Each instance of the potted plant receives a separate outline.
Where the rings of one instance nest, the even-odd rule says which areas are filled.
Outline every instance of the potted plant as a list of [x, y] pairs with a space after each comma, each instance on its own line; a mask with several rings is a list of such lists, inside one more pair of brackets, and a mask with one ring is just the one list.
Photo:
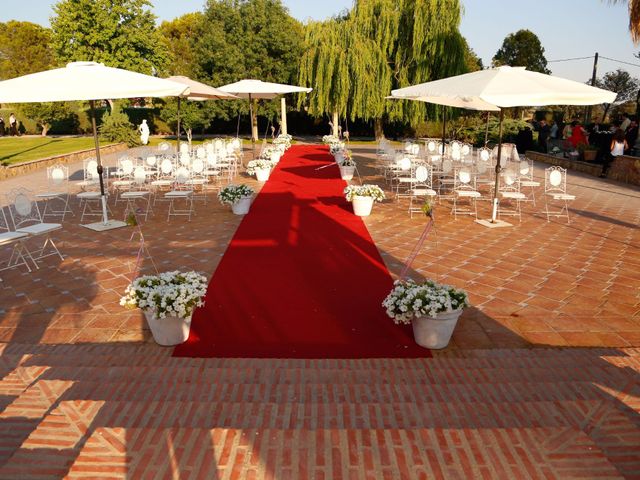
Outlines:
[[340, 140], [337, 136], [331, 135], [326, 135], [322, 137], [322, 142], [329, 145], [340, 142]]
[[252, 197], [255, 191], [249, 186], [244, 184], [238, 185], [229, 184], [220, 190], [217, 197], [222, 204], [230, 205], [234, 214], [239, 215], [243, 215], [248, 213], [250, 208]]
[[584, 161], [591, 162], [595, 161], [597, 156], [597, 152], [598, 152], [597, 148], [591, 145], [585, 143], [578, 145], [578, 150], [581, 154]]
[[378, 185], [365, 184], [363, 185], [349, 185], [345, 188], [344, 192], [347, 200], [352, 202], [354, 214], [358, 216], [366, 216], [370, 215], [374, 202], [380, 202], [385, 199], [385, 195], [382, 189]]
[[445, 348], [449, 342], [458, 319], [464, 308], [469, 306], [467, 294], [464, 290], [458, 289], [451, 286], [439, 284], [429, 279], [421, 283], [416, 283], [412, 280], [398, 280], [394, 283], [394, 287], [382, 303], [386, 310], [387, 315], [397, 324], [412, 324], [415, 342], [426, 348], [437, 349]]
[[125, 290], [125, 295], [120, 299], [120, 304], [130, 309], [139, 308], [143, 311], [148, 323], [154, 339], [159, 345], [170, 346], [182, 343], [188, 339], [192, 314], [195, 308], [204, 305], [203, 299], [207, 289], [207, 278], [203, 275], [193, 271], [185, 272], [173, 271], [151, 276], [142, 276], [135, 279]]
[[344, 158], [339, 165], [340, 172], [342, 180], [348, 181], [352, 180], [355, 172], [356, 164], [352, 157], [351, 151], [345, 149], [344, 154]]
[[280, 148], [274, 147], [268, 147], [263, 150], [259, 156], [260, 159], [271, 161], [274, 165], [278, 163], [283, 153]]
[[291, 146], [292, 136], [287, 134], [280, 134], [275, 140], [274, 138], [273, 144], [279, 147], [282, 146], [282, 151], [288, 150]]
[[254, 160], [250, 161], [247, 166], [247, 173], [250, 175], [255, 175], [257, 180], [260, 182], [266, 182], [269, 177], [274, 164], [271, 160], [261, 158]]

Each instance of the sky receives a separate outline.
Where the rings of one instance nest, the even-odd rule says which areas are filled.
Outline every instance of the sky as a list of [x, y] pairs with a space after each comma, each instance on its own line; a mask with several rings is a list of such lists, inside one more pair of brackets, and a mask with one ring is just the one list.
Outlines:
[[[529, 29], [538, 35], [544, 48], [552, 74], [579, 81], [585, 81], [591, 78], [594, 52], [600, 53], [598, 76], [622, 67], [640, 79], [640, 60], [633, 55], [640, 52], [640, 46], [634, 46], [628, 31], [628, 18], [626, 2], [614, 5], [605, 0], [462, 0], [464, 13], [460, 29], [470, 45], [487, 66], [507, 35], [523, 28]], [[14, 19], [28, 21], [48, 26], [54, 0], [5, 0], [0, 7], [0, 22]], [[351, 7], [353, 0], [282, 0], [293, 16], [301, 20], [314, 19], [324, 19]], [[155, 14], [162, 20], [170, 20], [185, 13], [201, 10], [206, 0], [153, 0]], [[584, 60], [561, 62], [553, 61], [579, 57], [592, 57]], [[619, 61], [635, 64], [626, 66]], [[609, 60], [601, 57], [607, 57], [618, 61]]]

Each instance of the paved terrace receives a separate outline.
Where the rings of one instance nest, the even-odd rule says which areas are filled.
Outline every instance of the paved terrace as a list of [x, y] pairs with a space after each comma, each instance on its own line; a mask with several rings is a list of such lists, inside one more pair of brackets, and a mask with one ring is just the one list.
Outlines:
[[[436, 207], [437, 226], [413, 264], [412, 277], [429, 277], [468, 289], [473, 307], [464, 312], [450, 348], [489, 348], [537, 346], [640, 346], [640, 189], [569, 172], [567, 189], [578, 197], [571, 207], [571, 224], [562, 219], [545, 220], [541, 193], [537, 206], [524, 204], [522, 222], [509, 229], [488, 229], [475, 224], [470, 217], [452, 218], [447, 201]], [[66, 258], [62, 262], [53, 257], [43, 260], [41, 269], [30, 274], [19, 268], [0, 274], [0, 342], [64, 343], [150, 340], [141, 313], [122, 310], [117, 301], [134, 273], [139, 243], [131, 240], [132, 228], [97, 234], [79, 226], [79, 208], [74, 202], [75, 217], [66, 217], [63, 230], [53, 235]], [[149, 251], [159, 269], [196, 269], [211, 276], [240, 220], [211, 195], [206, 204], [198, 201], [192, 222], [177, 217], [166, 222], [166, 204], [156, 204], [155, 213], [142, 228]], [[376, 205], [372, 216], [364, 219], [391, 273], [397, 276], [425, 226], [425, 219], [419, 215], [409, 218], [406, 201], [396, 202], [391, 196], [385, 203]], [[21, 185], [36, 190], [47, 188], [44, 171], [0, 183], [0, 194]], [[383, 182], [371, 166], [376, 162], [372, 147], [355, 147], [364, 181]], [[145, 273], [154, 271], [149, 258], [143, 258], [141, 268]], [[489, 202], [480, 202], [481, 216], [489, 217]], [[112, 208], [114, 218], [123, 218], [122, 205]], [[115, 166], [115, 157], [107, 158], [105, 163]], [[255, 185], [252, 176], [241, 180]], [[69, 170], [81, 172], [81, 164]]]
[[[522, 223], [508, 229], [485, 229], [468, 218], [453, 219], [446, 204], [437, 207], [437, 228], [413, 264], [412, 277], [428, 276], [468, 289], [473, 306], [462, 315], [450, 347], [427, 360], [316, 360], [171, 359], [169, 350], [154, 345], [140, 312], [124, 311], [118, 299], [135, 272], [138, 244], [130, 228], [97, 234], [78, 226], [79, 217], [69, 217], [55, 236], [66, 260], [49, 257], [31, 275], [17, 269], [1, 273], [0, 302], [0, 478], [519, 478], [640, 478], [640, 349], [640, 244], [639, 240], [640, 190], [569, 172], [569, 191], [578, 197], [571, 207], [571, 224], [542, 217], [542, 206], [525, 205]], [[240, 220], [211, 196], [207, 204], [197, 203], [194, 220], [166, 219], [166, 206], [160, 204], [143, 228], [149, 250], [159, 269], [197, 269], [211, 276]], [[424, 218], [407, 216], [406, 204], [389, 199], [365, 220], [390, 272], [397, 275], [425, 225]], [[364, 178], [377, 182], [373, 148], [354, 147]], [[20, 184], [38, 191], [45, 184], [44, 171], [0, 183], [0, 194]], [[151, 273], [153, 264], [145, 256], [140, 270]], [[487, 201], [479, 209], [488, 216]], [[115, 218], [123, 213], [112, 206]]]

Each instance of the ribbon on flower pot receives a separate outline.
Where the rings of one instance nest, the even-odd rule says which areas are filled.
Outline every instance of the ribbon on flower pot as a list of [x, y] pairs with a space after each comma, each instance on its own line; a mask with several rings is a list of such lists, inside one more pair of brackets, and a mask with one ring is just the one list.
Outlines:
[[407, 278], [407, 273], [410, 269], [412, 264], [423, 246], [428, 236], [435, 224], [435, 215], [432, 206], [428, 201], [423, 208], [423, 211], [428, 218], [429, 219], [423, 231], [416, 244], [404, 263], [404, 267], [399, 278], [403, 280]]

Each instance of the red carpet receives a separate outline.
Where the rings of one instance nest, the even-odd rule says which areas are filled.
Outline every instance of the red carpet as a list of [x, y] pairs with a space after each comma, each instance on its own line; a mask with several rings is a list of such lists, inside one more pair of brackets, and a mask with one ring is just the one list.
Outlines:
[[[392, 287], [392, 280], [363, 221], [352, 213], [351, 207], [342, 194], [345, 184], [325, 146], [294, 146], [284, 156], [241, 223], [210, 283], [204, 307], [195, 312], [188, 341], [174, 349], [174, 356], [206, 357], [335, 358], [414, 357], [430, 356], [430, 351], [415, 345], [410, 326], [397, 326], [385, 315], [381, 302]], [[323, 164], [332, 166], [318, 170]]]

